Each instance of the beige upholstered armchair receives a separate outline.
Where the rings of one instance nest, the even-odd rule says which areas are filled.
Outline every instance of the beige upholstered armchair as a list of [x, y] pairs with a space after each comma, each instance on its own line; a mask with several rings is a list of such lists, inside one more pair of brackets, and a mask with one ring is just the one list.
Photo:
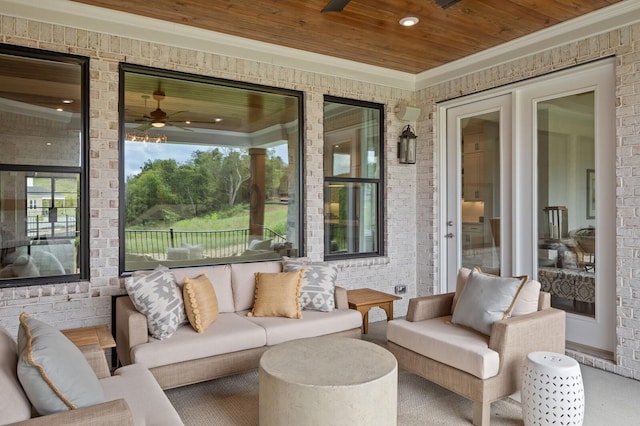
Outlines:
[[495, 321], [491, 327], [489, 336], [467, 327], [451, 324], [455, 292], [446, 294], [411, 299], [406, 319], [396, 319], [388, 323], [387, 334], [389, 348], [397, 358], [400, 367], [448, 389], [473, 401], [472, 423], [477, 426], [489, 426], [491, 402], [510, 395], [520, 390], [525, 359], [527, 354], [534, 351], [546, 351], [565, 353], [565, 312], [550, 307], [550, 294], [539, 291], [539, 283], [532, 281], [538, 286], [528, 298], [538, 296], [537, 311], [534, 298], [533, 312]]

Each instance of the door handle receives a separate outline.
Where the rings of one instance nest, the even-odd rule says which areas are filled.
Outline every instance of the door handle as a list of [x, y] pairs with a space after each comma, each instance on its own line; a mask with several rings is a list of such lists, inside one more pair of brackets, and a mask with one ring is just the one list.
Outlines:
[[445, 234], [444, 237], [447, 238], [453, 238], [454, 236], [454, 234], [452, 233], [447, 233], [449, 234]]

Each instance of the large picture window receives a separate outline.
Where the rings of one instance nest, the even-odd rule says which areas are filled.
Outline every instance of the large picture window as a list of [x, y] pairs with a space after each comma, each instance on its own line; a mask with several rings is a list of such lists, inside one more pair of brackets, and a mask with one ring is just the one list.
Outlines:
[[301, 175], [300, 170], [302, 93], [298, 92], [123, 64], [121, 68], [121, 117], [122, 165], [121, 272], [153, 268], [159, 264], [181, 266], [279, 259], [284, 255], [296, 256], [301, 245], [300, 226]]
[[383, 105], [326, 96], [324, 104], [324, 192], [325, 234], [325, 258], [332, 258], [381, 255], [382, 215], [382, 166], [381, 149], [383, 130]]
[[88, 89], [88, 59], [84, 58], [10, 46], [0, 46], [0, 179], [0, 287], [69, 281], [88, 278], [88, 251], [85, 247], [88, 227], [87, 165]]

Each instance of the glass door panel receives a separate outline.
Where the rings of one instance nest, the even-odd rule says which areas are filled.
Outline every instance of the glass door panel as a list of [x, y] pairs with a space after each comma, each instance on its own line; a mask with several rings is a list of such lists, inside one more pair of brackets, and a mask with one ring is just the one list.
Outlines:
[[595, 200], [596, 196], [595, 177], [596, 170], [594, 122], [595, 118], [594, 91], [580, 93], [537, 102], [536, 111], [537, 121], [538, 195], [538, 277], [543, 289], [552, 293], [552, 306], [572, 313], [593, 317], [595, 313], [595, 254], [595, 214]]
[[500, 275], [500, 198], [499, 194], [500, 172], [499, 158], [500, 144], [500, 111], [493, 111], [460, 119], [461, 149], [461, 196], [460, 200], [461, 222], [462, 266], [470, 268], [476, 266], [486, 272]]

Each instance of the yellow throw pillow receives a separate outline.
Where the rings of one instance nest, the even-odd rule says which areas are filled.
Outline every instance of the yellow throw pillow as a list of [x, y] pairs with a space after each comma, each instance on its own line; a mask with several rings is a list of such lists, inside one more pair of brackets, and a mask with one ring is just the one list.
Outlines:
[[191, 325], [198, 333], [203, 333], [218, 317], [219, 312], [218, 301], [212, 283], [204, 273], [195, 278], [185, 277], [183, 283], [183, 296], [186, 314]]
[[253, 310], [246, 315], [252, 317], [278, 316], [298, 319], [303, 318], [299, 301], [302, 278], [304, 274], [304, 269], [293, 272], [269, 273], [264, 273], [260, 272], [256, 273], [256, 281], [254, 303]]

